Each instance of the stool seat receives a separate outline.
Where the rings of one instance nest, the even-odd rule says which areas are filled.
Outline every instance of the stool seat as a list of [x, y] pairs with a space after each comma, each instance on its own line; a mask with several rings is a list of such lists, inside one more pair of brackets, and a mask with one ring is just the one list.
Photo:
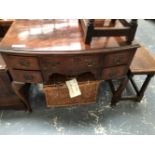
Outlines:
[[153, 73], [155, 72], [155, 58], [150, 54], [148, 50], [143, 47], [142, 47], [138, 49], [137, 49], [136, 53], [130, 66], [130, 69], [131, 73], [138, 74]]

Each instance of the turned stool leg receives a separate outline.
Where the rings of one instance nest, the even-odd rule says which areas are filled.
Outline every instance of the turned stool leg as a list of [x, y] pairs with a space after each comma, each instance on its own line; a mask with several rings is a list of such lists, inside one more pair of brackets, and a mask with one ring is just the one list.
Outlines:
[[112, 19], [111, 21], [114, 26], [116, 23], [116, 19]]
[[84, 35], [85, 40], [84, 38], [86, 44], [90, 44], [92, 39], [92, 35], [94, 30], [94, 24], [95, 20], [93, 19], [89, 19], [87, 25], [86, 33]]
[[142, 86], [137, 95], [137, 99], [136, 99], [139, 103], [143, 97], [146, 90], [150, 81], [154, 74], [148, 74]]
[[138, 87], [133, 78], [134, 75], [139, 75], [137, 74], [130, 73], [128, 77], [132, 85], [134, 90], [135, 90], [136, 94], [137, 95], [131, 96], [122, 96], [120, 100], [133, 100], [139, 102], [141, 101], [147, 88], [149, 83], [151, 79], [154, 75], [154, 73], [147, 73], [147, 76], [142, 85], [140, 89]]
[[115, 104], [119, 101], [120, 101], [122, 93], [123, 93], [124, 89], [125, 89], [128, 82], [128, 77], [126, 76], [122, 81], [119, 87], [116, 91], [113, 92], [113, 94], [111, 102], [111, 107], [113, 107], [117, 105]]
[[132, 19], [130, 23], [130, 32], [128, 37], [127, 38], [127, 42], [130, 43], [132, 42], [135, 36], [135, 35], [137, 28], [138, 24], [137, 23], [137, 19]]

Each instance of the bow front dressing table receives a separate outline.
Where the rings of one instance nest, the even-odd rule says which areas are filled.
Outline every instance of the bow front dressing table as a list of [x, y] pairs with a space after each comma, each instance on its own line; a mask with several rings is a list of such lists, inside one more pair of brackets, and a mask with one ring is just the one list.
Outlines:
[[78, 20], [16, 20], [12, 25], [5, 36], [1, 42], [0, 47], [0, 51], [4, 59], [10, 74], [12, 78], [12, 85], [15, 92], [21, 100], [22, 100], [29, 110], [32, 109], [27, 101], [27, 97], [26, 95], [31, 83], [37, 83], [50, 84], [50, 79], [53, 74], [59, 74], [67, 76], [71, 76], [75, 77], [86, 72], [92, 73], [97, 80], [114, 80], [121, 79], [121, 83], [116, 92], [113, 96], [111, 101], [112, 105], [118, 101], [121, 94], [127, 82], [127, 75], [130, 64], [136, 51], [140, 46], [137, 42], [133, 41], [131, 44], [127, 44], [124, 37], [94, 37], [89, 45], [85, 44], [83, 38], [80, 26]]

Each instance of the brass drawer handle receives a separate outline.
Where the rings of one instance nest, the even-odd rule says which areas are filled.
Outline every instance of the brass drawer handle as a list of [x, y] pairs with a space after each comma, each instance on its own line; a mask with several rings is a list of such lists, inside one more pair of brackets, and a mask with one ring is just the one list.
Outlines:
[[85, 64], [86, 63], [88, 67], [92, 67], [95, 66], [95, 63], [90, 60], [85, 60]]
[[30, 66], [30, 62], [26, 60], [20, 60], [19, 63], [20, 65], [26, 68]]
[[123, 59], [125, 58], [122, 56], [117, 56], [113, 58], [113, 63], [117, 65], [121, 64]]
[[60, 62], [50, 62], [51, 67], [57, 67], [55, 66], [60, 65]]
[[87, 63], [87, 66], [90, 67], [95, 66], [91, 63]]
[[109, 74], [109, 77], [113, 78], [113, 77], [117, 76], [117, 70], [113, 69], [112, 69]]
[[24, 76], [23, 76], [25, 80], [29, 81], [33, 80], [33, 76], [32, 75], [24, 74]]

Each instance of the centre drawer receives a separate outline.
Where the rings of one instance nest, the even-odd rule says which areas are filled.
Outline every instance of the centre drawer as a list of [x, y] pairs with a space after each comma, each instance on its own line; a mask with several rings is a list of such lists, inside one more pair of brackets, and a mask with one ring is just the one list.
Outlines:
[[87, 56], [82, 55], [84, 56], [63, 56], [59, 57], [61, 56], [55, 57], [56, 56], [48, 57], [44, 57], [40, 60], [42, 60], [41, 65], [42, 63], [42, 68], [45, 70], [50, 70], [48, 69], [55, 70], [64, 70], [62, 71], [67, 70], [83, 69], [92, 68], [96, 68], [100, 66], [101, 64], [100, 57], [98, 56], [93, 56], [95, 55], [89, 56], [91, 55]]
[[37, 58], [35, 57], [19, 56], [12, 56], [4, 55], [5, 60], [9, 67], [13, 69], [17, 69], [32, 70], [39, 70], [39, 66]]

